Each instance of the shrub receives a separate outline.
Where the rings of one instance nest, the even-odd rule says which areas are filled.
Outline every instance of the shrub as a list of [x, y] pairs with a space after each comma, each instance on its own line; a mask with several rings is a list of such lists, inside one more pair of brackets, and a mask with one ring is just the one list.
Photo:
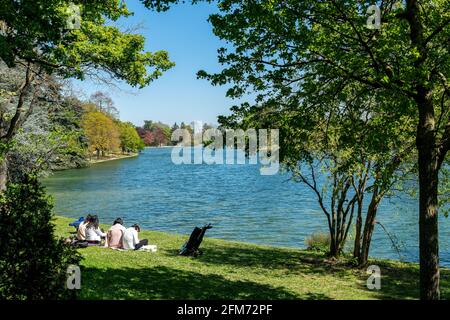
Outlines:
[[315, 232], [313, 234], [305, 239], [305, 243], [307, 247], [308, 250], [313, 250], [318, 251], [325, 252], [329, 251], [331, 239], [329, 233]]
[[63, 239], [56, 239], [54, 235], [54, 226], [52, 222], [52, 201], [46, 194], [36, 177], [27, 176], [19, 184], [9, 184], [6, 190], [0, 196], [0, 299], [12, 299], [16, 300], [29, 299], [57, 299], [69, 297], [69, 292], [66, 288], [67, 268], [70, 264], [77, 264], [80, 260], [79, 254], [69, 245], [65, 244]]

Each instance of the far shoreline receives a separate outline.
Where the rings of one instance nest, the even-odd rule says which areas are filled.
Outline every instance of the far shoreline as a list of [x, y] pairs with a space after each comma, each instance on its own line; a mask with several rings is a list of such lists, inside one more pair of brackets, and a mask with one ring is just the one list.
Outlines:
[[128, 154], [114, 155], [110, 157], [107, 157], [99, 159], [94, 159], [88, 160], [89, 165], [91, 165], [101, 163], [118, 160], [137, 157], [139, 156], [139, 153], [130, 153], [132, 154]]
[[147, 146], [143, 148], [146, 149], [152, 149], [156, 148], [154, 149], [165, 148], [171, 148], [175, 146], [169, 146], [165, 145], [167, 146]]

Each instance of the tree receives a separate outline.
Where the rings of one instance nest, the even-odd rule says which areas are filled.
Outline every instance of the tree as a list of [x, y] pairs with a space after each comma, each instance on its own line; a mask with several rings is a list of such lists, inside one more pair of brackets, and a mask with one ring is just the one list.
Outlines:
[[5, 192], [0, 195], [0, 255], [0, 299], [17, 300], [32, 300], [68, 298], [71, 296], [66, 288], [67, 269], [70, 264], [78, 264], [81, 258], [74, 248], [67, 244], [61, 239], [57, 239], [54, 234], [54, 226], [51, 221], [53, 217], [51, 201], [38, 181], [36, 177], [29, 176], [16, 184], [9, 183]]
[[[326, 218], [330, 241], [329, 254], [334, 257], [338, 256], [344, 248], [353, 218], [357, 219], [354, 254], [361, 266], [367, 263], [368, 255], [378, 207], [383, 198], [408, 175], [411, 169], [407, 161], [415, 154], [412, 152], [413, 140], [410, 133], [414, 126], [411, 118], [405, 117], [398, 121], [394, 115], [389, 119], [384, 112], [378, 115], [379, 109], [389, 110], [389, 106], [381, 106], [372, 102], [377, 100], [353, 96], [351, 92], [343, 91], [338, 99], [332, 96], [328, 100], [312, 105], [292, 99], [285, 101], [277, 100], [254, 106], [247, 104], [232, 108], [233, 113], [227, 117], [219, 117], [220, 128], [239, 128], [243, 129], [277, 127], [280, 131], [280, 158], [285, 168], [292, 172], [293, 180], [303, 183], [310, 188]], [[362, 103], [368, 104], [369, 115], [361, 112], [360, 107]], [[311, 111], [313, 106], [317, 112]]]
[[106, 93], [99, 91], [97, 91], [90, 96], [90, 102], [96, 105], [100, 111], [101, 111], [107, 114], [113, 118], [118, 119], [119, 117], [119, 113], [118, 109], [114, 106], [114, 103], [111, 97]]
[[99, 111], [92, 111], [85, 114], [82, 121], [82, 126], [88, 140], [88, 149], [90, 153], [95, 152], [97, 153], [97, 158], [100, 158], [101, 153], [117, 151], [121, 143], [119, 130], [115, 122], [110, 117]]
[[154, 134], [154, 145], [157, 146], [161, 146], [165, 144], [167, 144], [168, 141], [166, 133], [160, 127], [156, 127], [152, 133]]
[[73, 95], [62, 95], [60, 103], [51, 103], [49, 107], [48, 114], [53, 130], [62, 131], [63, 140], [62, 149], [57, 159], [52, 162], [52, 168], [60, 169], [69, 168], [79, 168], [87, 165], [86, 152], [87, 146], [87, 138], [81, 125], [82, 118], [84, 114], [83, 102]]
[[158, 146], [164, 145], [168, 145], [170, 143], [171, 139], [172, 130], [169, 126], [161, 122], [156, 122], [149, 120], [145, 120], [144, 123], [144, 129], [152, 133], [154, 138], [154, 142], [153, 145]]
[[208, 130], [211, 129], [215, 128], [210, 124], [206, 123], [204, 123], [202, 127], [202, 133], [203, 133]]
[[154, 125], [152, 120], [144, 120], [144, 124], [143, 128], [146, 130], [151, 131], [154, 129]]
[[[34, 102], [41, 96], [40, 87], [45, 86], [45, 76], [56, 75], [63, 78], [76, 78], [82, 80], [89, 77], [109, 82], [114, 79], [126, 81], [130, 86], [143, 87], [163, 74], [162, 72], [172, 67], [173, 63], [169, 61], [167, 51], [144, 52], [144, 39], [141, 35], [123, 32], [108, 22], [131, 15], [125, 5], [116, 0], [98, 1], [38, 1], [1, 1], [0, 6], [0, 61], [10, 69], [20, 68], [21, 72], [20, 81], [13, 91], [0, 93], [2, 97], [6, 95], [5, 103], [8, 114], [1, 117], [0, 147], [0, 189], [4, 189], [7, 178], [7, 164], [4, 156], [21, 124], [33, 111]], [[79, 15], [72, 16], [73, 11], [79, 11]], [[69, 10], [75, 6], [76, 10]]]
[[[422, 299], [439, 299], [438, 199], [439, 172], [450, 148], [449, 96], [450, 56], [446, 43], [450, 35], [450, 17], [449, 2], [444, 0], [375, 1], [379, 8], [381, 25], [374, 28], [367, 10], [375, 2], [366, 0], [340, 1], [293, 0], [275, 2], [270, 0], [250, 1], [225, 0], [218, 3], [221, 13], [209, 16], [216, 35], [234, 46], [232, 53], [223, 48], [219, 50], [221, 63], [227, 66], [220, 74], [209, 74], [200, 71], [199, 76], [209, 79], [215, 84], [235, 83], [228, 92], [229, 96], [237, 97], [252, 89], [260, 93], [257, 99], [262, 101], [276, 97], [301, 94], [308, 99], [328, 93], [322, 88], [326, 86], [337, 93], [348, 85], [358, 84], [362, 90], [372, 90], [390, 100], [400, 115], [414, 114], [417, 123], [415, 136], [418, 155], [419, 207], [420, 295]], [[148, 7], [166, 11], [169, 5], [178, 0], [154, 1], [144, 1]], [[401, 104], [398, 100], [408, 100], [409, 104]]]
[[137, 152], [143, 149], [143, 142], [135, 128], [133, 124], [129, 122], [124, 122], [119, 123], [120, 137], [120, 141], [122, 152]]
[[173, 132], [178, 129], [180, 128], [178, 124], [175, 122], [171, 129], [172, 133]]
[[143, 128], [139, 127], [136, 129], [138, 134], [144, 143], [145, 146], [150, 146], [153, 144], [154, 138], [154, 134], [151, 132]]
[[181, 122], [180, 127], [180, 129], [186, 129], [191, 135], [193, 132], [193, 130], [191, 126], [189, 125], [187, 125], [183, 122]]
[[5, 155], [8, 163], [8, 178], [14, 182], [20, 181], [24, 176], [34, 172], [41, 176], [47, 175], [53, 170], [82, 167], [86, 165], [86, 143], [84, 133], [80, 125], [83, 112], [82, 103], [74, 97], [64, 94], [64, 84], [49, 77], [47, 83], [47, 88], [53, 88], [35, 104], [33, 113], [26, 119], [14, 138], [12, 146]]

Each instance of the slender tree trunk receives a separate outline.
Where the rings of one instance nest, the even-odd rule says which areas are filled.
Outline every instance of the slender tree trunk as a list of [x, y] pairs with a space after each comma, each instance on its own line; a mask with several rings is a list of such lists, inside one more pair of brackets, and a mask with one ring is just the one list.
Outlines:
[[6, 186], [8, 179], [8, 164], [5, 155], [3, 155], [3, 157], [0, 161], [0, 193], [6, 190]]
[[374, 229], [377, 210], [379, 202], [378, 197], [378, 186], [375, 186], [372, 196], [372, 198], [368, 208], [362, 238], [362, 245], [359, 258], [359, 266], [363, 266], [367, 264], [369, 255], [371, 241]]
[[329, 256], [334, 257], [338, 257], [340, 252], [340, 247], [335, 235], [334, 232], [333, 233], [331, 236], [330, 249]]
[[419, 187], [420, 191], [419, 200], [419, 236], [420, 258], [420, 298], [426, 300], [435, 300], [440, 298], [439, 285], [439, 259], [438, 236], [438, 214], [437, 210], [438, 202], [438, 168], [435, 130], [435, 119], [431, 92], [418, 88], [419, 121], [416, 141], [418, 152], [419, 178]]
[[356, 222], [355, 228], [356, 227], [355, 237], [353, 255], [354, 257], [359, 259], [361, 252], [361, 239], [362, 219], [362, 201], [358, 200], [358, 208]]
[[[341, 253], [341, 251], [344, 246], [346, 238], [346, 225], [340, 223], [336, 224], [335, 222], [334, 226], [330, 231], [331, 242], [330, 243], [330, 250], [329, 255], [332, 257], [338, 257]], [[336, 214], [339, 218], [336, 220], [342, 220], [344, 216], [344, 211], [343, 213], [342, 207]], [[351, 218], [348, 222], [350, 224], [351, 222]]]
[[330, 231], [330, 245], [329, 256], [334, 257], [338, 257], [339, 253], [339, 247], [338, 238], [336, 230], [336, 212], [333, 210], [332, 216], [331, 223], [329, 231]]
[[358, 260], [360, 266], [364, 266], [367, 264], [369, 255], [371, 241], [374, 229], [375, 223], [375, 219], [377, 211], [377, 207], [368, 209], [365, 225], [362, 237], [362, 244], [359, 255]]

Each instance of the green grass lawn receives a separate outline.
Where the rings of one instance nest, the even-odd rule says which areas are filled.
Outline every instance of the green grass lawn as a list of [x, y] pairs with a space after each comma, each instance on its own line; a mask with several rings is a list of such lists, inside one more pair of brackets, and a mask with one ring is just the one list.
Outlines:
[[[418, 298], [418, 282], [419, 276], [417, 264], [373, 259], [370, 263], [379, 265], [381, 269], [381, 290], [371, 291], [366, 288], [367, 275], [364, 270], [350, 268], [347, 260], [329, 261], [322, 254], [308, 251], [257, 245], [214, 239], [205, 237], [201, 247], [205, 252], [203, 256], [196, 258], [178, 256], [177, 251], [189, 235], [182, 236], [150, 231], [142, 231], [139, 238], [149, 238], [149, 243], [158, 245], [158, 253], [119, 251], [97, 247], [91, 247], [80, 250], [84, 258], [81, 264], [81, 289], [78, 298], [87, 299], [413, 299]], [[57, 217], [55, 221], [57, 234], [66, 237], [75, 230], [67, 225], [74, 219]], [[450, 270], [446, 269], [441, 272], [441, 286], [442, 298], [450, 299]]]

